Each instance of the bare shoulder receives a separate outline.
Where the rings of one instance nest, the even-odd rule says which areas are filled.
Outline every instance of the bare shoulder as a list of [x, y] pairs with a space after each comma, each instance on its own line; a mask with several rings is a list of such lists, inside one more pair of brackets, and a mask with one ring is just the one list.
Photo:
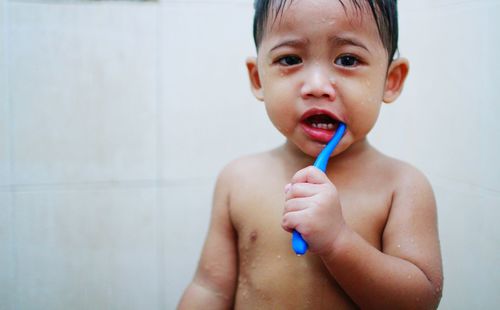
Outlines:
[[[356, 179], [362, 186], [363, 193], [372, 193], [372, 197], [382, 196], [384, 208], [380, 209], [383, 216], [381, 227], [383, 236], [383, 246], [386, 251], [390, 243], [396, 246], [400, 244], [399, 238], [407, 237], [411, 239], [411, 233], [421, 234], [416, 227], [427, 227], [436, 225], [436, 205], [433, 191], [430, 183], [425, 175], [418, 169], [412, 165], [403, 161], [388, 156], [374, 149], [361, 168], [357, 167]], [[355, 188], [359, 191], [360, 187]]]
[[[415, 223], [416, 221], [429, 222], [434, 226], [437, 219], [436, 210], [436, 204], [433, 189], [427, 177], [419, 170], [415, 167], [405, 162], [394, 159], [387, 159], [391, 164], [388, 168], [393, 184], [393, 189], [391, 209], [388, 221], [388, 226], [394, 222], [398, 222], [404, 226], [406, 221]], [[391, 229], [386, 229], [387, 233]]]
[[254, 181], [259, 177], [266, 174], [272, 169], [279, 169], [279, 163], [280, 161], [275, 154], [274, 150], [248, 155], [233, 160], [226, 165], [219, 174], [218, 181], [219, 184], [230, 189], [236, 186], [240, 187]]
[[283, 189], [287, 181], [291, 176], [287, 177], [284, 160], [280, 153], [275, 150], [272, 150], [267, 152], [245, 156], [232, 161], [224, 168], [220, 174], [217, 186], [217, 191], [223, 191], [226, 202], [227, 208], [232, 225], [237, 229], [241, 228], [243, 224], [248, 224], [248, 219], [252, 214], [256, 214], [256, 206], [264, 206], [263, 202], [283, 193]]
[[414, 166], [408, 163], [388, 156], [383, 154], [379, 153], [376, 161], [376, 167], [379, 171], [384, 173], [385, 176], [393, 187], [393, 193], [396, 195], [401, 192], [412, 191], [417, 191], [421, 193], [432, 193], [432, 188], [426, 176], [418, 169]]

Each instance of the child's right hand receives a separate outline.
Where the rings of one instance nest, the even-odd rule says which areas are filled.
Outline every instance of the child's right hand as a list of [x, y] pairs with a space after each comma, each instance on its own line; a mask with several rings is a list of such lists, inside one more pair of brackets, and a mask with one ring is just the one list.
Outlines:
[[342, 213], [341, 206], [336, 187], [328, 178], [325, 173], [313, 166], [309, 166], [297, 172], [293, 177], [290, 183], [285, 186], [285, 206], [282, 221], [282, 228], [289, 232], [297, 230], [308, 244], [311, 252], [321, 255], [329, 253], [334, 245], [335, 241], [341, 232], [346, 227]]

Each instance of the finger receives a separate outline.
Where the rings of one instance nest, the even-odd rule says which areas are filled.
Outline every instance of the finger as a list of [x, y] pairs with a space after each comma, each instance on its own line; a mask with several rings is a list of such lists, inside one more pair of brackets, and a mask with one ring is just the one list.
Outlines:
[[320, 184], [325, 183], [329, 181], [327, 177], [324, 172], [313, 166], [310, 166], [305, 168], [298, 171], [292, 178], [291, 182], [292, 184], [297, 183], [305, 183]]
[[320, 192], [321, 188], [318, 184], [304, 183], [294, 183], [296, 184], [291, 184], [286, 188], [285, 195], [285, 200], [296, 198], [310, 197]]
[[314, 207], [314, 202], [309, 199], [305, 198], [295, 198], [286, 201], [284, 207], [283, 213], [285, 214], [290, 212], [294, 212], [301, 211], [308, 208]]
[[283, 229], [290, 233], [294, 230], [297, 230], [297, 227], [300, 220], [301, 214], [298, 214], [301, 212], [293, 212], [289, 213], [286, 213], [282, 218], [282, 220], [281, 225]]

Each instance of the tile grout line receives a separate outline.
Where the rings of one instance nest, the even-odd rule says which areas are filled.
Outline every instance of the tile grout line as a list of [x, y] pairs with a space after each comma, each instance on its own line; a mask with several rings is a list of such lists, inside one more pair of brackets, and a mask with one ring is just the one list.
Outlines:
[[7, 137], [8, 140], [7, 144], [8, 150], [7, 154], [8, 158], [8, 187], [10, 191], [12, 190], [13, 180], [13, 164], [14, 166], [13, 157], [13, 148], [14, 140], [13, 133], [14, 115], [12, 103], [10, 93], [10, 79], [9, 74], [10, 54], [10, 50], [8, 42], [9, 40], [8, 38], [10, 31], [9, 14], [7, 13], [8, 9], [8, 1], [4, 0], [3, 3], [4, 8], [3, 15], [3, 40], [4, 50], [5, 70], [4, 74], [5, 82], [5, 92], [4, 96], [7, 103], [7, 116], [8, 114], [7, 125], [8, 134]]
[[5, 83], [4, 85], [5, 91], [4, 97], [7, 104], [7, 113], [8, 117], [7, 122], [7, 128], [8, 132], [7, 137], [8, 141], [7, 144], [8, 150], [7, 154], [8, 158], [8, 166], [7, 170], [8, 180], [8, 195], [10, 198], [10, 215], [9, 213], [10, 223], [9, 227], [11, 242], [12, 273], [11, 275], [13, 295], [10, 300], [10, 305], [13, 309], [17, 309], [18, 299], [17, 281], [18, 267], [18, 257], [17, 240], [15, 226], [14, 224], [16, 219], [15, 207], [16, 203], [16, 196], [13, 190], [14, 170], [14, 135], [13, 131], [15, 118], [14, 117], [14, 110], [10, 90], [10, 72], [9, 68], [11, 52], [10, 43], [10, 35], [11, 29], [10, 16], [8, 12], [10, 8], [8, 0], [4, 0], [2, 4], [3, 8], [3, 38], [5, 69], [4, 75]]
[[5, 186], [0, 186], [0, 193], [2, 192], [6, 193], [11, 192], [15, 193], [22, 192], [47, 191], [79, 191], [102, 190], [116, 189], [117, 190], [135, 188], [156, 188], [175, 187], [190, 186], [194, 184], [205, 184], [212, 181], [212, 178], [208, 177], [201, 177], [199, 178], [169, 179], [163, 179], [159, 178], [139, 180], [117, 181], [104, 181], [72, 183], [48, 183], [26, 184], [13, 184]]
[[428, 176], [431, 184], [448, 188], [447, 183], [452, 183], [461, 187], [470, 187], [472, 191], [475, 191], [481, 194], [485, 194], [499, 196], [500, 194], [500, 189], [490, 188], [492, 187], [487, 187], [477, 184], [471, 182], [467, 182], [460, 180], [444, 176], [436, 173], [428, 172]]
[[163, 93], [161, 88], [162, 84], [162, 33], [161, 22], [162, 8], [161, 1], [156, 4], [156, 12], [155, 53], [156, 51], [155, 60], [156, 64], [155, 66], [156, 94], [155, 98], [156, 110], [156, 129], [155, 133], [156, 149], [156, 177], [155, 188], [156, 192], [155, 203], [155, 209], [157, 214], [156, 218], [157, 250], [157, 266], [158, 270], [157, 277], [157, 300], [159, 309], [166, 309], [166, 299], [164, 298], [166, 289], [165, 276], [166, 278], [165, 255], [165, 231], [163, 223], [164, 219], [162, 192], [162, 181], [163, 165], [162, 160], [163, 156], [162, 143], [162, 113], [163, 111], [161, 103], [163, 98]]

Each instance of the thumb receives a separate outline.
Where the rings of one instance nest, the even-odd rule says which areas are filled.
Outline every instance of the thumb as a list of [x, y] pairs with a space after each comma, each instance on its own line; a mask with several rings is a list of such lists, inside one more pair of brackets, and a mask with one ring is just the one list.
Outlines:
[[323, 172], [319, 169], [313, 166], [309, 166], [305, 168], [298, 171], [292, 178], [291, 183], [305, 183], [318, 184], [322, 184], [329, 181], [325, 173]]

